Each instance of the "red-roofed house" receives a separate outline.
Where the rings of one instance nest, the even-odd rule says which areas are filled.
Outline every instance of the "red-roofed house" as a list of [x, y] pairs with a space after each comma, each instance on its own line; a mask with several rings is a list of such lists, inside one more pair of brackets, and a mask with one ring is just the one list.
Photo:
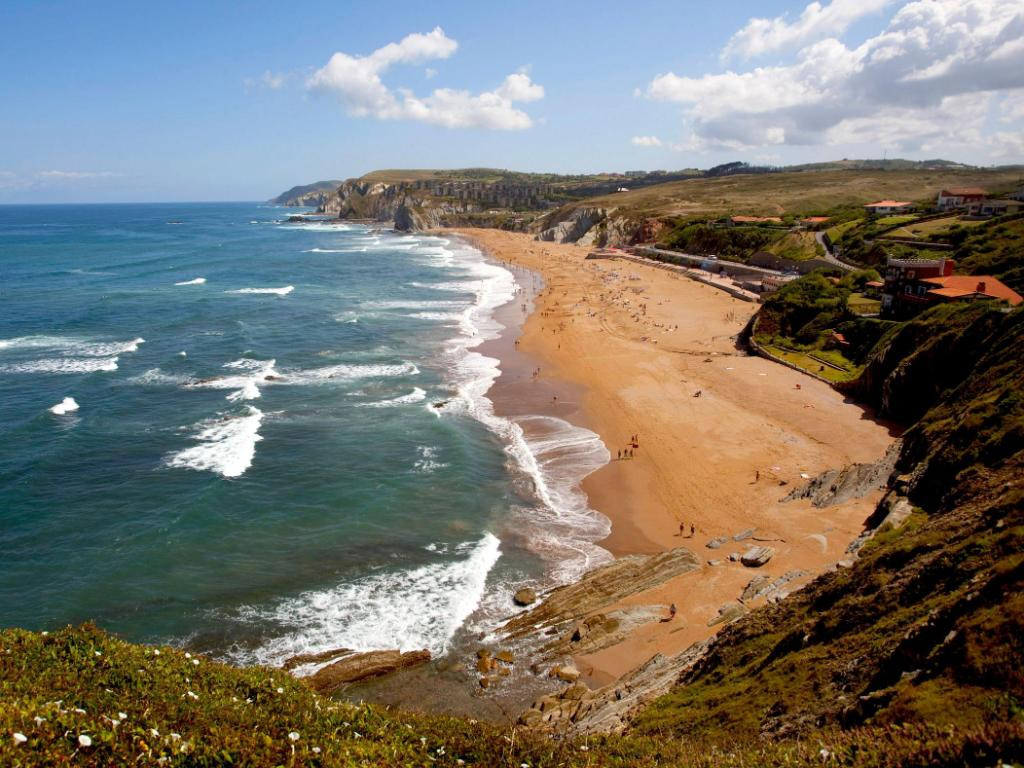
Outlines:
[[940, 301], [970, 300], [987, 298], [1004, 301], [1015, 307], [1021, 304], [1024, 298], [996, 278], [988, 275], [953, 275], [925, 279], [920, 282], [932, 287], [925, 295]]
[[978, 202], [983, 201], [987, 193], [984, 189], [977, 187], [952, 187], [940, 191], [937, 200], [937, 207], [941, 210], [948, 210], [965, 207], [972, 202]]
[[866, 212], [870, 215], [887, 215], [899, 213], [907, 213], [912, 211], [915, 206], [912, 202], [889, 200], [883, 200], [865, 205]]
[[994, 277], [986, 275], [953, 275], [954, 261], [946, 258], [930, 259], [896, 259], [889, 257], [887, 264], [882, 299], [882, 312], [890, 316], [907, 316], [938, 302], [992, 299], [1003, 301], [1012, 306], [1018, 306], [1024, 299], [1020, 295]]

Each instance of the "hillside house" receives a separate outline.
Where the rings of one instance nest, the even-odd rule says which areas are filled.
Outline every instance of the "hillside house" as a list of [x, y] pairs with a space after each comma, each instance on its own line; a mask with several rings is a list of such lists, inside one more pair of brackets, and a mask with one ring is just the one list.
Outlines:
[[865, 205], [865, 209], [868, 215], [889, 215], [907, 213], [913, 212], [914, 207], [914, 203], [905, 201], [883, 200]]
[[1024, 201], [1013, 200], [1011, 199], [999, 200], [985, 199], [981, 201], [967, 204], [967, 212], [969, 216], [976, 217], [988, 217], [1005, 215], [1011, 213], [1017, 213], [1024, 209]]
[[882, 292], [882, 314], [900, 316], [914, 313], [931, 301], [925, 296], [933, 286], [923, 283], [925, 279], [948, 276], [952, 275], [956, 263], [951, 259], [944, 258], [930, 259], [899, 259], [888, 257]]
[[984, 200], [987, 194], [984, 189], [977, 187], [951, 187], [940, 191], [937, 200], [937, 208], [942, 211], [962, 208], [966, 207], [970, 204], [980, 202]]
[[967, 301], [983, 299], [994, 299], [1006, 302], [1011, 306], [1019, 306], [1024, 298], [996, 278], [988, 275], [953, 275], [926, 279], [921, 282], [931, 287], [926, 296], [935, 302], [944, 301]]
[[884, 286], [882, 290], [882, 312], [887, 315], [899, 317], [913, 314], [933, 304], [951, 301], [970, 301], [982, 299], [993, 299], [1003, 301], [1014, 307], [1024, 301], [1021, 296], [994, 277], [986, 275], [952, 275], [956, 263], [949, 258], [926, 259], [895, 259], [890, 257], [887, 262]]

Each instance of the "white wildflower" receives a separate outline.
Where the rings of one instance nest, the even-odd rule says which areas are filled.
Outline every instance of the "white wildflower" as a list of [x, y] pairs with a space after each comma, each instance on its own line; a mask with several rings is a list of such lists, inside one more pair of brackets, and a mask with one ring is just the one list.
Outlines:
[[191, 659], [192, 657], [190, 653], [188, 652], [187, 652], [184, 654], [186, 659]]
[[200, 663], [198, 659], [192, 659], [192, 663], [194, 666], [198, 666], [199, 664]]
[[81, 747], [90, 747], [92, 744], [92, 739], [87, 735], [83, 734], [78, 736], [78, 742]]
[[181, 738], [180, 734], [176, 733], [171, 733], [171, 739], [175, 741]]
[[41, 725], [42, 723], [46, 721], [46, 718], [36, 715], [34, 718], [34, 720], [37, 725]]
[[283, 687], [279, 687], [276, 689], [278, 694], [282, 694], [284, 693], [284, 689]]
[[160, 653], [159, 649], [155, 649], [154, 648], [153, 653], [155, 656], [159, 656], [160, 654]]
[[16, 731], [13, 735], [14, 740], [16, 744], [21, 744], [27, 742], [27, 738], [24, 734]]
[[299, 740], [300, 736], [299, 732], [295, 731], [292, 731], [288, 733], [289, 740], [294, 741]]
[[354, 737], [358, 739], [362, 738], [361, 734], [358, 732], [354, 731], [353, 733]]
[[97, 657], [102, 656], [102, 654], [99, 650], [95, 650], [94, 653], [95, 657], [96, 655]]
[[581, 750], [579, 751], [585, 752], [589, 750], [589, 747], [586, 745], [581, 745], [579, 749]]
[[317, 746], [314, 746], [312, 749], [313, 752], [317, 754], [318, 754], [321, 752], [321, 748]]
[[154, 738], [158, 738], [159, 736], [159, 732], [156, 728], [151, 728], [149, 732], [152, 737]]
[[187, 696], [192, 699], [194, 700], [198, 700], [199, 699], [198, 695], [191, 691], [187, 691]]
[[74, 711], [75, 712], [79, 714], [86, 714], [86, 710], [85, 710], [81, 708], [75, 708]]
[[46, 636], [50, 633], [47, 631], [42, 631], [41, 634], [42, 636]]
[[420, 737], [421, 744], [424, 746], [426, 745], [427, 741], [426, 737]]
[[118, 718], [121, 720], [127, 719], [128, 715], [126, 713], [122, 712], [118, 712]]

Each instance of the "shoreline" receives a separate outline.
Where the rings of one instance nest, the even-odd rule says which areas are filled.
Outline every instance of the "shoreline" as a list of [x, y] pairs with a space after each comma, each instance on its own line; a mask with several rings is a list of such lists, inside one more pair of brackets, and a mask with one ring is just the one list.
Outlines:
[[[881, 493], [822, 509], [813, 509], [807, 500], [782, 504], [778, 499], [809, 476], [850, 463], [880, 459], [894, 436], [829, 386], [736, 348], [735, 338], [757, 306], [647, 265], [621, 261], [584, 261], [586, 248], [535, 241], [527, 235], [488, 230], [445, 229], [440, 234], [462, 237], [492, 260], [538, 272], [545, 283], [522, 327], [514, 353], [538, 362], [541, 371], [531, 390], [524, 390], [508, 351], [490, 347], [500, 357], [502, 372], [488, 393], [497, 413], [508, 416], [538, 409], [596, 432], [611, 452], [611, 461], [583, 479], [582, 486], [592, 508], [611, 520], [611, 534], [596, 543], [614, 556], [653, 554], [683, 545], [706, 565], [622, 602], [619, 607], [680, 604], [676, 620], [643, 625], [619, 644], [575, 659], [588, 684], [604, 685], [659, 653], [675, 654], [715, 633], [719, 625], [709, 626], [723, 605], [734, 603], [753, 576], [801, 572], [792, 582], [795, 589], [838, 561]], [[751, 543], [733, 544], [731, 538], [753, 528], [778, 550], [771, 564], [755, 571], [726, 558]], [[639, 444], [632, 459], [617, 459], [617, 451], [639, 432]], [[730, 540], [714, 551], [705, 547], [710, 538]]]

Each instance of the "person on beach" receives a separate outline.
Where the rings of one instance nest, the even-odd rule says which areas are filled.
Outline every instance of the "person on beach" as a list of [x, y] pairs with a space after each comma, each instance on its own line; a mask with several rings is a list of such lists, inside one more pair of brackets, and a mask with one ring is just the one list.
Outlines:
[[695, 525], [691, 523], [690, 528], [690, 538], [694, 538], [695, 536]]
[[679, 536], [681, 537], [685, 535], [685, 524], [684, 522], [680, 522], [679, 527]]
[[617, 460], [621, 460], [622, 456], [622, 452], [620, 448], [617, 453]]
[[759, 470], [755, 470], [755, 482], [758, 482], [760, 477], [760, 475]]
[[677, 607], [675, 603], [671, 603], [669, 612], [670, 614], [669, 619], [671, 620], [675, 618], [677, 611]]

